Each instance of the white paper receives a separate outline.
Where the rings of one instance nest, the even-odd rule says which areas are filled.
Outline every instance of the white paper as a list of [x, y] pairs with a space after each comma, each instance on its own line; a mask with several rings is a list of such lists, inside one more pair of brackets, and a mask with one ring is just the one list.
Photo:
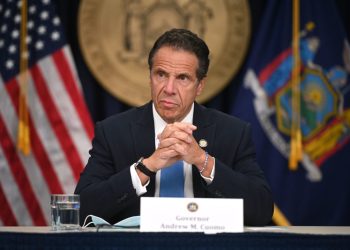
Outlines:
[[207, 233], [230, 232], [243, 232], [243, 200], [241, 199], [198, 198], [169, 198], [147, 197], [141, 197], [141, 206], [140, 231], [147, 232], [203, 232]]

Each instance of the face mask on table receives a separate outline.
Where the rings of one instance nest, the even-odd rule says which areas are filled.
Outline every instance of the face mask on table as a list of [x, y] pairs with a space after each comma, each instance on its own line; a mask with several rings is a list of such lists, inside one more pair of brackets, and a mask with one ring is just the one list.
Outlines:
[[[140, 216], [135, 216], [129, 217], [112, 225], [103, 219], [97, 216], [93, 215], [88, 215], [85, 219], [82, 227], [85, 228], [90, 225], [92, 224], [96, 227], [106, 226], [120, 228], [135, 228], [140, 226]], [[88, 223], [86, 223], [89, 217], [92, 220]]]

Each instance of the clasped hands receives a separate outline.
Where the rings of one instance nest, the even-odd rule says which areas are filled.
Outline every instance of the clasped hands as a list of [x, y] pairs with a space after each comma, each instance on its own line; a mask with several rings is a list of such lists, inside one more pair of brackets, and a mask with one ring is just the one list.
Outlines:
[[190, 164], [196, 165], [199, 169], [204, 163], [205, 159], [205, 151], [201, 149], [193, 136], [193, 132], [198, 128], [190, 123], [175, 122], [175, 123], [167, 125], [161, 133], [156, 136], [159, 141], [158, 146], [154, 153], [148, 158], [144, 159], [143, 163], [147, 166], [150, 170], [155, 172], [163, 168], [168, 167], [178, 160], [183, 160]]

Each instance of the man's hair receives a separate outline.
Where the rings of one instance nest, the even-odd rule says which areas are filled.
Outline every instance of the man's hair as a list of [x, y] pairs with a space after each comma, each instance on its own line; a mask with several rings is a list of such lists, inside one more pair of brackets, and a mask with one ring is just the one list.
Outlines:
[[188, 30], [184, 29], [172, 29], [167, 31], [158, 38], [150, 51], [149, 55], [148, 60], [149, 69], [151, 70], [153, 65], [153, 58], [155, 54], [160, 48], [165, 47], [170, 47], [176, 49], [182, 50], [193, 53], [197, 57], [199, 64], [196, 73], [198, 80], [202, 80], [205, 76], [206, 77], [209, 65], [209, 51], [208, 47], [204, 41], [195, 34]]

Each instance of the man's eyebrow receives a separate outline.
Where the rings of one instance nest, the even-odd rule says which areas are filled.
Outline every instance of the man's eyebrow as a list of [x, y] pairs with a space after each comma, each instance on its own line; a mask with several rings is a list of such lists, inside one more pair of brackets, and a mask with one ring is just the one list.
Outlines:
[[191, 75], [189, 73], [185, 72], [182, 72], [180, 73], [177, 74], [178, 78], [179, 76], [183, 76], [190, 77]]
[[166, 71], [164, 69], [160, 68], [155, 68], [154, 71], [157, 72], [161, 72], [166, 73]]

